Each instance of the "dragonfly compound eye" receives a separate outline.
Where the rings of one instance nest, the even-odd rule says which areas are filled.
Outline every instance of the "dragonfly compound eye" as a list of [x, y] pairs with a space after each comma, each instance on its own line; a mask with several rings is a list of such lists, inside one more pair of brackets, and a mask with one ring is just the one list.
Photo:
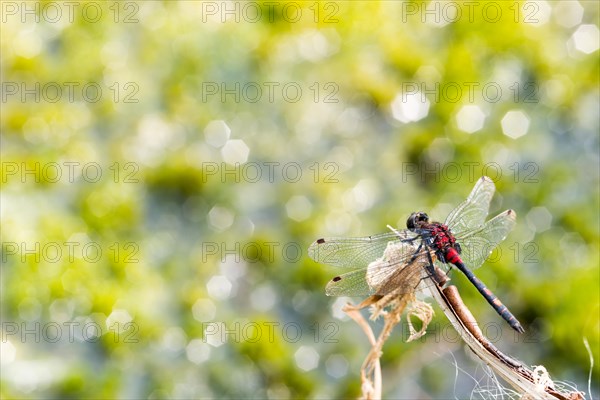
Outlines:
[[416, 228], [416, 215], [418, 214], [413, 212], [409, 217], [407, 220], [406, 225], [409, 230], [412, 230]]
[[423, 212], [419, 212], [418, 214], [417, 212], [417, 218], [418, 222], [422, 222], [427, 223], [429, 222], [429, 218], [427, 214]]
[[413, 212], [409, 217], [406, 224], [408, 229], [411, 230], [415, 229], [420, 227], [421, 223], [427, 223], [429, 222], [429, 218], [427, 214], [423, 212]]

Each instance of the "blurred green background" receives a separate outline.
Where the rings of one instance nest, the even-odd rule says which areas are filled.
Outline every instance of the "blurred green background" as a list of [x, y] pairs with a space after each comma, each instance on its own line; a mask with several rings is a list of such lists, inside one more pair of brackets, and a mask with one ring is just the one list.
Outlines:
[[[528, 334], [517, 338], [460, 274], [452, 278], [480, 322], [497, 329], [488, 332], [498, 347], [529, 365], [545, 365], [553, 379], [571, 382], [586, 393], [590, 361], [582, 339], [589, 340], [595, 362], [591, 387], [598, 398], [599, 333], [599, 191], [598, 2], [570, 1], [510, 2], [368, 2], [364, 1], [254, 2], [2, 2], [2, 161], [1, 390], [2, 398], [197, 398], [201, 397], [306, 398], [357, 397], [360, 393], [359, 368], [370, 346], [359, 328], [339, 311], [347, 299], [326, 298], [323, 286], [337, 272], [307, 258], [307, 246], [321, 236], [361, 236], [386, 231], [386, 223], [402, 228], [410, 211], [423, 210], [439, 221], [467, 195], [479, 176], [488, 174], [498, 186], [491, 212], [515, 208], [519, 223], [492, 260], [476, 272], [523, 323]], [[457, 341], [436, 304], [436, 317], [428, 335], [418, 342], [406, 343], [406, 326], [398, 327], [383, 350], [384, 394], [390, 398], [465, 398], [486, 383], [481, 364]]]

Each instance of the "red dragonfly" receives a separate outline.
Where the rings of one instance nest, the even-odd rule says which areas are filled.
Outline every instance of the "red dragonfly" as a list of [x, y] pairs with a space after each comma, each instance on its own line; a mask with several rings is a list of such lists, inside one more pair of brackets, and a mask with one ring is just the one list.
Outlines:
[[315, 261], [351, 270], [334, 278], [327, 284], [326, 294], [330, 296], [398, 295], [416, 292], [432, 284], [436, 280], [422, 279], [427, 276], [435, 277], [434, 262], [446, 272], [453, 266], [461, 271], [503, 319], [520, 334], [525, 330], [514, 316], [471, 270], [480, 267], [494, 249], [514, 227], [517, 214], [512, 210], [507, 210], [486, 222], [490, 203], [496, 188], [489, 177], [481, 177], [467, 199], [451, 212], [444, 223], [431, 222], [425, 212], [413, 212], [407, 220], [407, 229], [399, 230], [391, 228], [391, 232], [361, 238], [321, 238], [309, 246], [309, 256]]

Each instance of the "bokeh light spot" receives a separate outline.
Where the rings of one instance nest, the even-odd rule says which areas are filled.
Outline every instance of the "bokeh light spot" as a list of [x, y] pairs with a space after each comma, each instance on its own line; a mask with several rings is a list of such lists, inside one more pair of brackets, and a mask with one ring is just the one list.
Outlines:
[[338, 297], [334, 302], [331, 307], [334, 318], [341, 320], [348, 320], [350, 317], [342, 310], [351, 299], [347, 297]]
[[184, 349], [185, 344], [187, 340], [186, 334], [181, 327], [169, 327], [162, 337], [162, 344], [163, 348], [170, 352], [174, 353], [178, 353]]
[[211, 346], [215, 347], [219, 347], [226, 343], [227, 343], [227, 335], [225, 334], [227, 327], [224, 322], [212, 322], [203, 324], [204, 328], [204, 341]]
[[317, 351], [313, 347], [309, 346], [301, 346], [294, 355], [295, 361], [299, 368], [305, 371], [309, 371], [314, 369], [318, 367], [319, 361], [319, 355]]
[[222, 120], [213, 120], [207, 124], [204, 130], [205, 139], [207, 143], [215, 147], [221, 147], [226, 144], [230, 137], [231, 130], [227, 124]]
[[16, 349], [9, 339], [5, 337], [0, 343], [0, 365], [6, 365], [11, 363], [15, 360], [16, 356]]
[[579, 2], [575, 0], [566, 0], [557, 2], [554, 6], [553, 14], [555, 19], [558, 24], [565, 27], [570, 28], [577, 25], [581, 23], [583, 16], [584, 12], [583, 8]]
[[224, 300], [230, 297], [231, 292], [232, 288], [232, 283], [224, 276], [218, 275], [214, 276], [207, 282], [206, 287], [209, 294], [212, 297], [219, 300]]
[[379, 188], [375, 180], [369, 179], [362, 179], [351, 189], [345, 192], [343, 196], [343, 200], [344, 208], [350, 211], [362, 212], [372, 207], [376, 199], [379, 195]]
[[312, 205], [310, 201], [304, 196], [293, 196], [286, 204], [286, 211], [289, 218], [293, 220], [298, 222], [303, 221], [309, 218], [312, 212]]
[[277, 293], [271, 285], [265, 284], [260, 286], [253, 291], [250, 296], [250, 300], [252, 305], [254, 309], [261, 311], [267, 311], [273, 308], [276, 303], [278, 299]]
[[208, 219], [210, 224], [215, 228], [219, 230], [225, 230], [230, 227], [233, 223], [234, 219], [234, 214], [229, 209], [222, 207], [218, 206], [214, 206], [208, 213]]
[[339, 354], [334, 354], [327, 358], [326, 363], [325, 361], [326, 370], [329, 375], [334, 378], [341, 378], [347, 375], [349, 366], [347, 359], [343, 355]]
[[549, 20], [552, 13], [552, 9], [548, 2], [544, 0], [537, 0], [531, 1], [531, 0], [524, 4], [535, 4], [535, 12], [533, 13], [529, 10], [533, 7], [524, 5], [523, 4], [521, 12], [524, 14], [523, 20], [528, 24], [535, 26], [540, 26], [546, 24]]
[[188, 359], [192, 362], [196, 364], [200, 364], [206, 361], [210, 358], [210, 346], [206, 343], [199, 339], [193, 339], [186, 347], [186, 355]]
[[250, 150], [243, 140], [236, 139], [227, 141], [221, 150], [221, 154], [224, 161], [229, 164], [234, 165], [237, 163], [241, 164], [245, 163], [248, 159], [249, 154]]
[[577, 30], [573, 33], [572, 38], [574, 45], [575, 49], [586, 54], [590, 54], [598, 50], [600, 44], [599, 35], [600, 35], [599, 30], [597, 26], [593, 24], [585, 24], [579, 26]]
[[20, 56], [30, 59], [38, 55], [42, 48], [42, 41], [34, 25], [31, 29], [23, 30], [21, 31], [13, 43], [13, 48], [14, 52]]
[[106, 319], [106, 327], [117, 332], [121, 332], [127, 330], [125, 326], [126, 324], [130, 323], [133, 319], [127, 310], [121, 309], [114, 309], [111, 313]]
[[464, 105], [459, 111], [456, 115], [456, 122], [459, 129], [467, 133], [473, 133], [482, 129], [483, 128], [486, 116], [480, 107], [476, 105]]
[[26, 297], [20, 302], [18, 306], [19, 314], [20, 318], [29, 321], [33, 321], [38, 319], [41, 315], [42, 307], [40, 303], [36, 298], [30, 297]]
[[403, 123], [416, 122], [426, 117], [429, 112], [430, 102], [421, 91], [409, 91], [411, 92], [400, 93], [396, 96], [391, 105], [393, 118]]
[[552, 214], [544, 207], [534, 207], [527, 213], [526, 218], [529, 227], [533, 229], [537, 233], [545, 231], [550, 229], [552, 221]]
[[194, 317], [197, 321], [204, 322], [210, 321], [214, 319], [216, 312], [216, 307], [214, 303], [210, 300], [201, 298], [196, 301], [192, 307], [192, 313]]
[[523, 111], [519, 110], [514, 110], [506, 113], [501, 121], [502, 130], [505, 135], [514, 139], [518, 138], [524, 135], [528, 132], [530, 121], [529, 117]]

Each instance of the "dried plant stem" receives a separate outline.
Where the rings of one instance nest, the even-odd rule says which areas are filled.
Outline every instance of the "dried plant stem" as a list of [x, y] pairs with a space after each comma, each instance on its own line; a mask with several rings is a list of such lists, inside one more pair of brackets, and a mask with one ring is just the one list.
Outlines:
[[450, 286], [443, 289], [435, 284], [431, 289], [431, 293], [463, 340], [475, 354], [516, 390], [522, 394], [522, 399], [577, 400], [583, 400], [585, 396], [580, 392], [561, 393], [556, 389], [546, 370], [543, 366], [536, 367], [533, 371], [524, 366], [524, 364], [504, 354], [494, 346], [481, 332], [477, 326], [477, 322], [460, 297], [455, 286]]
[[371, 327], [363, 317], [360, 312], [360, 308], [349, 304], [347, 304], [342, 310], [353, 319], [364, 331], [372, 347], [361, 368], [361, 386], [363, 397], [368, 400], [381, 398], [382, 389], [381, 366], [380, 368], [379, 354], [374, 356], [377, 345], [377, 341]]
[[[382, 382], [380, 360], [382, 353], [383, 346], [391, 334], [393, 329], [401, 320], [402, 314], [409, 304], [411, 304], [408, 315], [422, 320], [422, 328], [417, 332], [409, 322], [411, 330], [409, 341], [421, 337], [424, 333], [433, 316], [433, 311], [430, 305], [416, 300], [412, 294], [401, 296], [392, 295], [384, 296], [371, 296], [357, 306], [347, 304], [343, 309], [364, 331], [372, 347], [364, 361], [361, 370], [361, 377], [362, 399], [381, 399], [382, 389]], [[359, 311], [367, 306], [371, 306], [371, 320], [381, 315], [385, 321], [381, 334], [376, 338], [369, 324]], [[388, 311], [383, 309], [389, 307]]]
[[[584, 400], [583, 393], [575, 391], [569, 392], [561, 392], [556, 389], [546, 370], [542, 365], [530, 371], [523, 363], [502, 353], [485, 337], [479, 328], [476, 320], [463, 302], [455, 286], [442, 287], [447, 281], [438, 277], [424, 277], [436, 283], [429, 287], [432, 295], [463, 340], [476, 355], [522, 395], [522, 400], [540, 399], [549, 400]], [[433, 310], [429, 304], [416, 300], [413, 295], [399, 295], [391, 293], [385, 296], [372, 296], [356, 306], [349, 304], [342, 308], [364, 331], [372, 347], [361, 368], [362, 399], [380, 399], [382, 394], [382, 379], [380, 362], [383, 346], [395, 326], [400, 322], [402, 314], [410, 303], [407, 316], [411, 336], [408, 341], [416, 339], [423, 335], [433, 316]], [[380, 335], [376, 338], [371, 327], [359, 311], [370, 306], [371, 320], [380, 316], [384, 317], [384, 326]], [[422, 320], [422, 328], [417, 332], [410, 322], [411, 316]]]

